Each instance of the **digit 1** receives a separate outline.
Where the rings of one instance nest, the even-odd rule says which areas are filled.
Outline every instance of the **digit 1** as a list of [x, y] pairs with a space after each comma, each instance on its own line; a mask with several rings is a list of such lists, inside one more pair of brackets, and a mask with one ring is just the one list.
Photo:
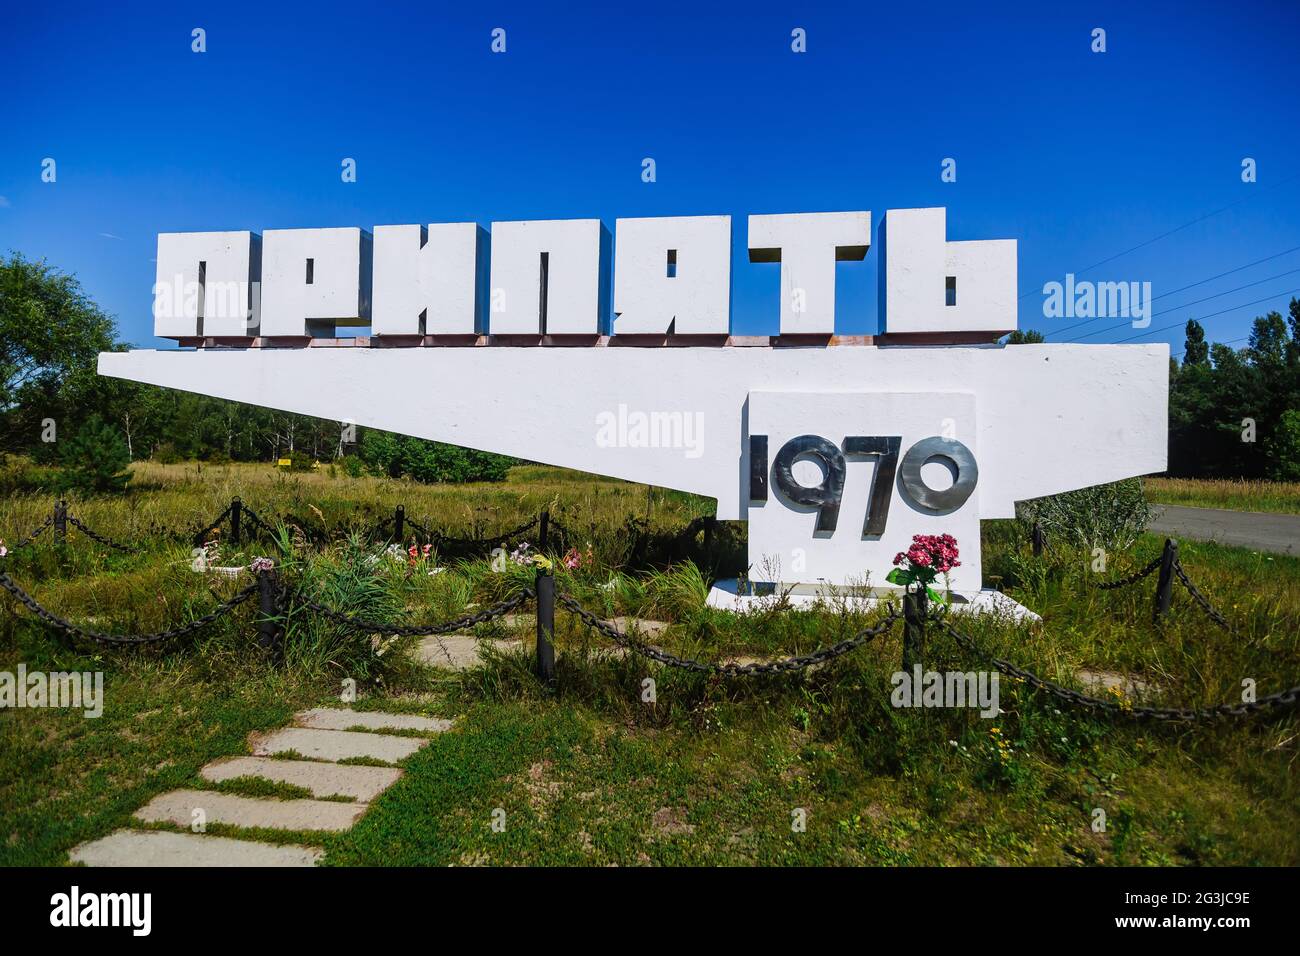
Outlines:
[[901, 444], [901, 436], [846, 436], [842, 444], [845, 455], [874, 456], [878, 459], [873, 475], [867, 513], [864, 517], [863, 536], [878, 536], [883, 534], [886, 527]]

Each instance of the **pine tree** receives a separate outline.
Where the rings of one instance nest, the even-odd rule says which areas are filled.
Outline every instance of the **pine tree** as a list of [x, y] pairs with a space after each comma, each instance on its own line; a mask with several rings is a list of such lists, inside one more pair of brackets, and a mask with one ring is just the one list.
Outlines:
[[1183, 358], [1184, 365], [1204, 365], [1208, 363], [1209, 351], [1205, 338], [1204, 328], [1196, 319], [1189, 319], [1186, 326], [1185, 348]]
[[130, 479], [128, 468], [130, 457], [126, 444], [114, 428], [101, 420], [98, 415], [92, 415], [82, 426], [75, 436], [62, 447], [60, 456], [64, 467], [64, 487], [85, 492], [121, 492]]

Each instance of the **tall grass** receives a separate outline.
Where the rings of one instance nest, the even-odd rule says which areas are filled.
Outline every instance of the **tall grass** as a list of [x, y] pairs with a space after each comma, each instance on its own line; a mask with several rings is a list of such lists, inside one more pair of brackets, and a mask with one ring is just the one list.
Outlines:
[[1158, 503], [1246, 511], [1300, 514], [1300, 482], [1286, 482], [1240, 479], [1187, 479], [1147, 477], [1143, 481], [1148, 497]]

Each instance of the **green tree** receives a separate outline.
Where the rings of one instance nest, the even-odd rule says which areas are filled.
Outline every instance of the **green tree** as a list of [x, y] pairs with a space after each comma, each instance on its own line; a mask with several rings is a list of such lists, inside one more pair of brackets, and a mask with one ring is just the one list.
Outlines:
[[1300, 481], [1300, 410], [1288, 409], [1281, 417], [1277, 430], [1270, 443], [1269, 453], [1272, 464], [1271, 478], [1281, 481]]
[[1046, 342], [1042, 333], [1032, 329], [1022, 330], [1018, 329], [1011, 332], [1005, 340], [1005, 344], [1034, 344]]
[[87, 407], [84, 396], [93, 379], [98, 353], [118, 347], [114, 320], [102, 312], [84, 293], [76, 279], [40, 261], [30, 261], [17, 252], [5, 259], [0, 259], [0, 416], [3, 420], [3, 446], [12, 449], [39, 445], [42, 425], [46, 418], [62, 424], [74, 410]]
[[1183, 365], [1208, 365], [1209, 350], [1207, 345], [1203, 326], [1195, 319], [1189, 319], [1186, 326], [1185, 346], [1183, 360]]
[[82, 426], [74, 438], [62, 442], [61, 457], [64, 468], [64, 486], [86, 492], [118, 492], [123, 490], [130, 478], [128, 468], [130, 457], [126, 444], [115, 429], [96, 415], [92, 415]]

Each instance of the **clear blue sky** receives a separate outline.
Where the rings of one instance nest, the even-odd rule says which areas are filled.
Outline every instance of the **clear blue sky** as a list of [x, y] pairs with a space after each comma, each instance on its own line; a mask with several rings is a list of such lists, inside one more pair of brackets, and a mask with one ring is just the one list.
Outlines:
[[[749, 213], [860, 209], [947, 205], [950, 239], [1016, 238], [1020, 248], [1021, 325], [1051, 333], [1075, 322], [1043, 318], [1041, 285], [1177, 229], [1167, 236], [1082, 275], [1093, 279], [1151, 281], [1155, 296], [1300, 245], [1300, 85], [1295, 76], [1300, 4], [1278, 3], [748, 4], [437, 5], [417, 2], [322, 3], [292, 9], [271, 3], [85, 5], [54, 3], [9, 5], [0, 36], [6, 107], [0, 146], [0, 245], [73, 271], [134, 344], [152, 345], [151, 290], [157, 232], [583, 217], [728, 214], [733, 215], [733, 328], [740, 333], [775, 333], [779, 266], [747, 262], [744, 216]], [[1254, 314], [1284, 306], [1300, 275], [1300, 256], [1299, 250], [1157, 301], [1152, 329], [1229, 309], [1204, 321], [1212, 340], [1240, 340]], [[875, 250], [865, 262], [839, 266], [839, 332], [876, 331]], [[489, 52], [492, 28], [507, 30], [507, 54]], [[358, 183], [340, 181], [342, 158], [357, 159]], [[207, 29], [207, 53], [190, 52], [192, 28]], [[1241, 182], [1242, 158], [1258, 161], [1258, 183]], [[1090, 52], [1092, 28], [1107, 30], [1107, 53]], [[807, 29], [808, 53], [790, 51], [794, 27]], [[940, 162], [957, 159], [957, 183], [940, 182]], [[44, 157], [57, 159], [58, 182], [40, 182]], [[641, 182], [642, 158], [657, 162], [658, 182]], [[1171, 342], [1181, 352], [1180, 328], [1139, 340]], [[1113, 341], [1135, 334], [1124, 328], [1088, 340]], [[1076, 329], [1061, 340], [1115, 324], [1112, 320]]]

